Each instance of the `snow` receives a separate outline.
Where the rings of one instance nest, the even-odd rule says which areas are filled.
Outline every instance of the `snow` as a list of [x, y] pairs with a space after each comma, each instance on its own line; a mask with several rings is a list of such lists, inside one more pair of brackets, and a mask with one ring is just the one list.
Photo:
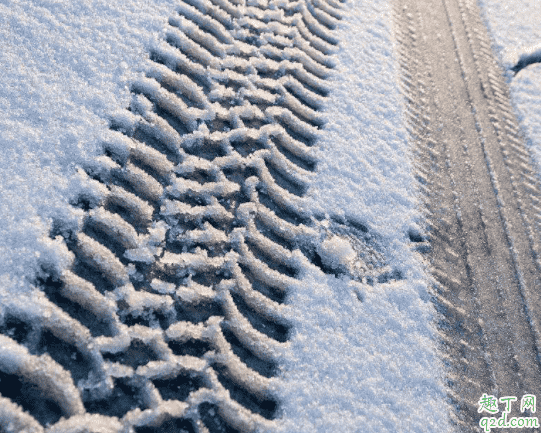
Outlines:
[[[348, 2], [344, 22], [335, 34], [341, 45], [326, 111], [327, 122], [319, 142], [318, 170], [308, 194], [311, 207], [325, 215], [349, 215], [379, 235], [392, 267], [401, 271], [405, 279], [372, 286], [351, 279], [347, 275], [337, 278], [315, 269], [307, 273], [290, 298], [295, 333], [290, 341], [292, 346], [277, 393], [284, 398], [284, 420], [280, 431], [313, 432], [414, 432], [451, 431], [448, 419], [449, 408], [442, 379], [442, 367], [436, 351], [433, 307], [429, 299], [428, 280], [418, 259], [407, 247], [408, 229], [415, 229], [421, 217], [415, 193], [405, 123], [404, 108], [399, 91], [398, 67], [393, 44], [391, 2], [384, 0], [367, 2]], [[337, 237], [330, 237], [320, 245], [322, 260], [335, 268], [336, 264], [347, 265], [350, 260], [350, 246]]]
[[341, 236], [333, 236], [327, 239], [326, 239], [319, 245], [318, 252], [322, 260], [323, 264], [332, 269], [346, 268], [347, 269], [351, 267], [351, 264], [356, 257], [356, 253], [348, 240], [340, 237]]
[[[307, 201], [308, 206], [322, 214], [353, 216], [379, 236], [391, 268], [399, 270], [405, 279], [373, 286], [341, 276], [326, 275], [315, 267], [307, 271], [289, 297], [295, 329], [280, 379], [275, 380], [276, 394], [282, 402], [283, 418], [278, 425], [283, 432], [427, 431], [449, 432], [447, 405], [440, 362], [436, 354], [432, 304], [429, 297], [429, 283], [419, 259], [409, 250], [407, 233], [420, 219], [411, 169], [392, 33], [390, 0], [350, 1], [345, 10], [345, 20], [334, 34], [341, 42], [330, 98], [326, 105], [327, 124], [319, 142], [319, 168]], [[10, 293], [30, 292], [39, 261], [67, 264], [73, 257], [61, 243], [47, 238], [52, 218], [60, 215], [78, 224], [81, 215], [66, 204], [84, 176], [75, 169], [100, 155], [102, 141], [114, 142], [107, 129], [107, 117], [125, 108], [130, 98], [127, 85], [132, 82], [145, 83], [141, 72], [148, 69], [147, 48], [158, 44], [164, 24], [176, 6], [176, 0], [126, 0], [120, 1], [90, 0], [74, 2], [15, 0], [3, 0], [0, 4], [0, 62], [3, 66], [0, 81], [0, 238], [0, 305], [17, 304], [22, 308], [23, 296], [8, 302]], [[319, 247], [324, 261], [334, 266], [350, 267], [353, 247], [343, 239], [331, 238]], [[159, 227], [154, 235], [130, 253], [144, 261], [161, 235]], [[125, 297], [135, 311], [143, 308], [130, 285], [114, 293], [119, 299]], [[128, 278], [115, 270], [113, 259], [102, 267], [113, 278]], [[154, 284], [166, 293], [172, 289], [156, 280]], [[170, 254], [173, 263], [191, 257]], [[94, 247], [90, 241], [80, 238], [90, 252]], [[165, 302], [160, 297], [145, 302]]]
[[[537, 0], [526, 0], [520, 2], [520, 7], [512, 2], [501, 0], [480, 0], [486, 23], [493, 39], [493, 48], [503, 67], [509, 69], [516, 65], [519, 60], [532, 60], [536, 57], [541, 59], [541, 28], [539, 24], [541, 17], [541, 9]], [[508, 72], [508, 80], [510, 87], [512, 99], [521, 126], [527, 138], [527, 144], [534, 158], [537, 168], [538, 174], [541, 175], [541, 62], [530, 65], [523, 69], [514, 77], [512, 73]]]
[[147, 69], [148, 47], [160, 38], [162, 30], [177, 2], [173, 0], [128, 0], [113, 2], [103, 0], [57, 1], [3, 0], [0, 4], [0, 64], [2, 68], [0, 79], [0, 227], [0, 285], [19, 291], [30, 288], [26, 277], [32, 278], [40, 256], [51, 255], [57, 247], [51, 247], [51, 241], [43, 239], [49, 231], [52, 217], [60, 215], [78, 220], [66, 204], [77, 185], [76, 166], [87, 162], [102, 151], [99, 143], [108, 135], [107, 116], [127, 107], [130, 96], [127, 85]]

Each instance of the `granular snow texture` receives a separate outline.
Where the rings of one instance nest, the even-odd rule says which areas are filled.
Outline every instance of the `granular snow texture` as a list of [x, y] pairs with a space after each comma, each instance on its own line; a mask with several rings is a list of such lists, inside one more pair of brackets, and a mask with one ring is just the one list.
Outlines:
[[[392, 266], [403, 274], [403, 280], [369, 286], [345, 277], [338, 278], [315, 270], [305, 276], [290, 298], [296, 332], [291, 338], [292, 349], [278, 395], [285, 396], [283, 432], [450, 432], [448, 417], [449, 407], [441, 377], [443, 369], [436, 352], [433, 306], [429, 299], [427, 278], [419, 261], [407, 247], [407, 231], [421, 219], [416, 198], [405, 124], [404, 108], [399, 91], [399, 79], [393, 40], [390, 2], [381, 0], [368, 2], [348, 2], [343, 26], [336, 33], [341, 45], [337, 57], [338, 62], [327, 107], [328, 122], [322, 132], [317, 175], [309, 194], [313, 208], [330, 215], [348, 215], [361, 222], [380, 236]], [[335, 247], [338, 262], [347, 254], [347, 246]]]
[[100, 142], [108, 132], [108, 114], [127, 108], [129, 97], [128, 83], [145, 69], [148, 52], [147, 47], [160, 37], [167, 19], [177, 2], [173, 0], [136, 0], [110, 1], [101, 0], [59, 1], [2, 0], [0, 4], [0, 150], [0, 284], [5, 289], [12, 287], [19, 291], [30, 284], [25, 278], [35, 275], [40, 254], [50, 254], [50, 242], [45, 241], [53, 216], [70, 212], [67, 202], [73, 193], [76, 164], [82, 164], [101, 152]]

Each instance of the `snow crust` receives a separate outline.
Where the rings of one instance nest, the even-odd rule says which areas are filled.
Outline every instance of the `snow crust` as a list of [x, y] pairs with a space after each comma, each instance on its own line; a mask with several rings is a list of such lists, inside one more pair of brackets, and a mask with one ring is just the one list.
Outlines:
[[78, 217], [66, 203], [80, 183], [75, 166], [86, 163], [101, 152], [100, 144], [108, 135], [107, 115], [128, 107], [129, 97], [128, 85], [147, 68], [148, 47], [160, 39], [162, 30], [177, 3], [173, 0], [127, 0], [117, 1], [95, 0], [66, 1], [50, 0], [2, 0], [0, 4], [0, 66], [0, 208], [0, 286], [18, 291], [28, 290], [31, 284], [24, 278], [35, 274], [40, 256], [51, 256], [57, 248], [47, 239], [52, 217], [61, 215], [76, 222]]
[[[493, 48], [501, 63], [506, 69], [510, 69], [521, 59], [541, 58], [541, 9], [537, 0], [527, 0], [516, 3], [503, 0], [479, 0], [485, 16], [485, 21], [490, 31], [493, 41]], [[508, 82], [510, 86], [512, 100], [521, 126], [527, 137], [527, 143], [536, 163], [538, 173], [541, 177], [541, 63], [535, 63], [523, 69], [514, 77], [509, 73]]]
[[[337, 278], [315, 269], [307, 273], [289, 299], [296, 334], [292, 336], [290, 353], [277, 394], [284, 397], [284, 421], [281, 427], [283, 432], [445, 432], [451, 430], [448, 420], [449, 410], [441, 377], [442, 369], [436, 350], [433, 307], [429, 299], [428, 281], [421, 264], [408, 248], [406, 234], [420, 219], [411, 168], [403, 105], [399, 90], [398, 64], [393, 46], [391, 2], [383, 0], [369, 2], [351, 1], [346, 4], [341, 28], [333, 33], [340, 41], [337, 64], [326, 109], [327, 122], [319, 141], [318, 170], [308, 194], [311, 207], [325, 214], [349, 215], [382, 236], [392, 268], [401, 270], [404, 280], [369, 286], [345, 277]], [[332, 238], [321, 248], [329, 264], [336, 263], [349, 262], [348, 247]]]

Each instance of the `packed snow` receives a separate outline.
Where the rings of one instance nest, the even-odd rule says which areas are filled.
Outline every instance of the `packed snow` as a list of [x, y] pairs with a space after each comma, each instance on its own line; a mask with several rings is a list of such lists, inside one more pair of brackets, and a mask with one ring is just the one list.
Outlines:
[[[518, 4], [503, 0], [480, 0], [487, 26], [493, 39], [493, 47], [502, 65], [507, 72], [508, 82], [511, 92], [512, 102], [515, 106], [517, 115], [526, 137], [527, 143], [536, 163], [539, 175], [541, 175], [541, 63], [533, 63], [541, 61], [541, 9], [537, 0], [528, 0], [522, 1]], [[516, 74], [511, 71], [519, 62], [527, 66]]]
[[[356, 218], [378, 235], [391, 267], [401, 272], [402, 280], [372, 286], [344, 276], [327, 275], [317, 269], [307, 272], [287, 300], [293, 311], [295, 330], [276, 392], [282, 403], [283, 417], [279, 425], [283, 432], [450, 431], [442, 368], [436, 352], [433, 306], [430, 301], [429, 282], [419, 258], [408, 249], [408, 229], [415, 229], [421, 218], [415, 194], [392, 32], [391, 1], [377, 0], [368, 2], [352, 1], [346, 6], [342, 25], [334, 34], [341, 42], [329, 101], [325, 104], [328, 121], [320, 139], [318, 173], [308, 194], [308, 202], [319, 214], [346, 215]], [[176, 5], [175, 0], [129, 0], [114, 2], [91, 0], [77, 2], [5, 0], [0, 3], [0, 64], [4, 65], [0, 79], [0, 206], [0, 273], [1, 279], [0, 304], [14, 301], [13, 293], [32, 290], [32, 279], [41, 261], [69, 260], [67, 251], [47, 238], [52, 217], [79, 218], [67, 203], [80, 182], [75, 170], [97, 156], [108, 133], [107, 117], [129, 105], [128, 85], [147, 71], [147, 48], [161, 38], [163, 27]], [[337, 237], [322, 243], [319, 250], [324, 261], [332, 267], [350, 267], [353, 260], [352, 246]], [[131, 253], [144, 256], [146, 250], [138, 249]]]

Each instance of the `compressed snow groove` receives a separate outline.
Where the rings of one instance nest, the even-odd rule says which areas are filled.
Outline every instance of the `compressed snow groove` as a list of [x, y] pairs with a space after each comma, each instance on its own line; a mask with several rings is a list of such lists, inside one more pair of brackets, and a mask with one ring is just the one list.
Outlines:
[[[417, 234], [417, 243], [423, 246], [422, 253], [438, 255], [442, 262], [453, 264], [456, 273], [448, 272], [447, 267], [442, 269], [436, 261], [432, 261], [431, 271], [435, 279], [434, 289], [436, 306], [442, 317], [439, 324], [441, 343], [440, 355], [448, 368], [448, 394], [456, 409], [456, 413], [452, 413], [452, 420], [458, 427], [458, 431], [471, 432], [478, 430], [474, 427], [477, 423], [474, 396], [492, 384], [486, 377], [489, 368], [478, 348], [483, 347], [483, 329], [473, 320], [468, 320], [471, 312], [457, 306], [455, 293], [463, 286], [460, 258], [460, 249], [454, 245], [453, 238], [456, 233], [452, 221], [447, 212], [456, 206], [452, 199], [435, 207], [432, 202], [431, 197], [446, 197], [445, 189], [453, 187], [445, 177], [445, 161], [443, 156], [445, 152], [433, 137], [431, 125], [433, 120], [429, 105], [425, 96], [431, 87], [429, 68], [421, 55], [418, 40], [421, 36], [417, 27], [421, 19], [419, 12], [403, 6], [402, 2], [395, 2], [395, 34], [399, 43], [399, 59], [402, 69], [402, 91], [407, 102], [408, 130], [414, 146], [416, 176], [427, 221], [427, 231], [430, 235]], [[456, 372], [461, 369], [468, 371], [464, 380], [468, 382], [471, 399], [470, 402], [456, 390]], [[474, 301], [471, 308], [475, 308]]]
[[[539, 236], [541, 210], [539, 181], [533, 173], [530, 156], [525, 148], [502, 72], [494, 59], [488, 34], [481, 21], [479, 9], [474, 0], [427, 0], [421, 4], [407, 0], [395, 2], [396, 31], [402, 74], [402, 88], [407, 104], [410, 134], [414, 143], [417, 160], [417, 176], [423, 196], [427, 222], [427, 235], [418, 237], [430, 263], [434, 281], [435, 304], [440, 314], [441, 352], [448, 367], [448, 392], [456, 410], [451, 416], [459, 431], [478, 431], [479, 414], [477, 410], [479, 397], [488, 390], [495, 395], [520, 395], [540, 386], [539, 346], [540, 276], [541, 272]], [[497, 266], [483, 278], [483, 266], [489, 269]], [[453, 61], [457, 67], [439, 68]], [[479, 259], [489, 251], [489, 259]], [[434, 15], [443, 21], [434, 23]], [[498, 284], [490, 282], [493, 274]], [[453, 92], [463, 97], [457, 100]]]
[[272, 430], [278, 412], [278, 398], [271, 392], [281, 354], [288, 346], [288, 323], [284, 314], [286, 292], [307, 260], [306, 255], [317, 257], [312, 244], [319, 234], [302, 198], [311, 181], [316, 161], [312, 149], [323, 121], [318, 111], [328, 92], [325, 82], [333, 67], [332, 54], [337, 43], [331, 32], [340, 18], [340, 4], [319, 0], [284, 1], [186, 0], [170, 19], [165, 40], [150, 50], [153, 65], [144, 78], [132, 83], [133, 98], [128, 111], [111, 119], [112, 138], [104, 143], [104, 154], [79, 172], [86, 186], [73, 203], [84, 215], [78, 228], [56, 220], [50, 237], [64, 239], [71, 266], [44, 269], [38, 280], [43, 292], [31, 314], [11, 307], [0, 321], [0, 378], [2, 385], [0, 428], [6, 431], [91, 432], [195, 431], [210, 432]]

